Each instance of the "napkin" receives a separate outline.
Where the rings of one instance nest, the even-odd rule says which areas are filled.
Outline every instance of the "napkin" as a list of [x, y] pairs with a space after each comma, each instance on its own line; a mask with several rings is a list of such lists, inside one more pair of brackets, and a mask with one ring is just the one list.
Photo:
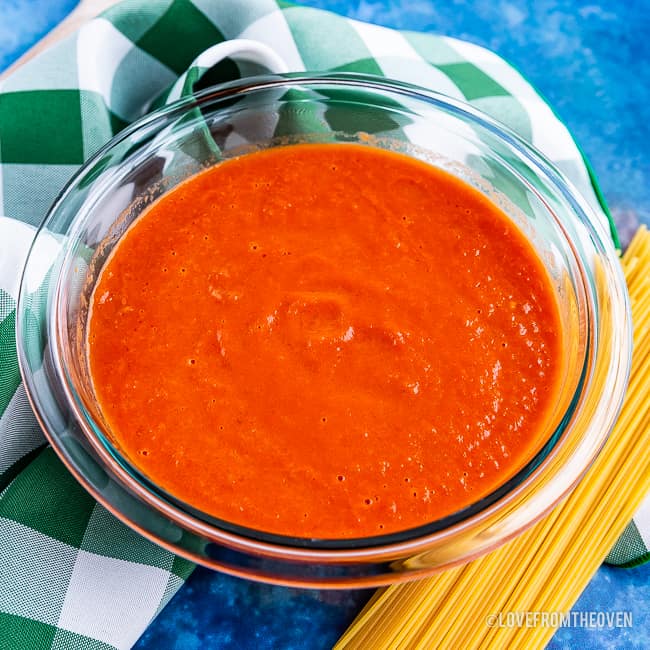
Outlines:
[[[424, 86], [468, 102], [506, 124], [548, 156], [592, 205], [596, 226], [616, 237], [613, 223], [588, 166], [565, 126], [527, 81], [497, 55], [476, 45], [442, 36], [392, 30], [343, 18], [328, 12], [264, 0], [125, 0], [22, 68], [0, 84], [0, 648], [129, 648], [193, 570], [192, 564], [147, 541], [116, 520], [78, 485], [46, 444], [29, 404], [18, 370], [14, 332], [19, 276], [36, 228], [67, 179], [111, 136], [156, 105], [190, 92], [200, 80], [214, 82], [255, 74], [265, 69], [353, 71], [381, 75]], [[650, 560], [650, 501], [646, 503], [608, 559], [623, 566]], [[214, 68], [225, 54], [232, 57]]]

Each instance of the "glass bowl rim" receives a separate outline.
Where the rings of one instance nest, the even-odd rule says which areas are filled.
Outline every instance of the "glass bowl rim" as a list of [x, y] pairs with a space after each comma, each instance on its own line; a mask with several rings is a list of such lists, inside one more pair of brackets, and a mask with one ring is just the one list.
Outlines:
[[[569, 195], [572, 200], [577, 192], [548, 159], [508, 128], [466, 103], [423, 88], [381, 77], [351, 73], [338, 73], [312, 74], [291, 73], [252, 77], [214, 86], [180, 99], [137, 120], [115, 136], [76, 171], [48, 212], [36, 235], [36, 239], [58, 207], [88, 170], [116, 145], [164, 117], [169, 117], [208, 102], [230, 98], [250, 92], [285, 86], [304, 85], [338, 85], [401, 94], [427, 104], [432, 104], [470, 119], [494, 134], [503, 142], [524, 154], [528, 163], [541, 168], [554, 187]], [[494, 491], [501, 493], [493, 498], [494, 493], [447, 517], [404, 531], [370, 537], [345, 540], [341, 548], [338, 540], [316, 540], [316, 545], [286, 544], [295, 538], [271, 535], [269, 540], [256, 538], [246, 539], [251, 532], [260, 532], [230, 524], [233, 528], [243, 530], [244, 540], [238, 531], [217, 530], [219, 542], [231, 538], [240, 547], [248, 541], [255, 551], [263, 547], [273, 552], [279, 548], [283, 557], [295, 550], [302, 558], [306, 552], [321, 560], [334, 554], [346, 556], [350, 553], [357, 560], [363, 552], [388, 554], [422, 545], [468, 526], [472, 526], [515, 499], [528, 484], [530, 479], [556, 450], [557, 440], [540, 460], [541, 450], [512, 477]], [[19, 353], [19, 363], [32, 408], [37, 411], [30, 394], [30, 382], [25, 378], [29, 373]], [[203, 521], [196, 531], [203, 535], [214, 536], [214, 528]], [[64, 459], [65, 464], [88, 490], [88, 481]], [[146, 503], [166, 516], [165, 509], [159, 508], [159, 496], [153, 500], [145, 499]], [[56, 451], [61, 456], [58, 446], [39, 416], [39, 421]], [[77, 409], [73, 409], [76, 421], [88, 437], [84, 419], [79, 418]], [[115, 514], [115, 508], [106, 503], [102, 495], [90, 490], [96, 498]], [[597, 231], [595, 221], [585, 216], [581, 221]], [[518, 476], [526, 474], [513, 490], [506, 489]], [[558, 436], [557, 429], [544, 444], [543, 450]], [[581, 476], [577, 475], [573, 483], [565, 486], [564, 495]], [[182, 510], [182, 515], [195, 519], [191, 513]], [[594, 454], [582, 471], [587, 469], [597, 454]], [[125, 517], [120, 517], [132, 527], [134, 522]], [[318, 545], [328, 541], [335, 541], [333, 546]], [[443, 524], [438, 529], [426, 530], [437, 524]], [[451, 527], [443, 525], [447, 520], [452, 520]], [[58, 277], [56, 295], [60, 296]], [[390, 541], [395, 536], [407, 538]], [[23, 297], [22, 281], [19, 299]], [[465, 510], [476, 510], [463, 516]], [[70, 395], [66, 389], [66, 397], [70, 403]], [[480, 505], [491, 498], [486, 507]], [[61, 381], [60, 367], [56, 371]], [[578, 199], [577, 207], [583, 207]]]

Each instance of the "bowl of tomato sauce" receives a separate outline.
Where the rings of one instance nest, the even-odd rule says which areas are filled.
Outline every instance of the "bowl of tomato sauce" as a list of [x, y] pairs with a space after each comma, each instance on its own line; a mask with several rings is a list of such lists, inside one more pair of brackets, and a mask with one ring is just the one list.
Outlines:
[[630, 365], [631, 331], [627, 293], [611, 237], [587, 202], [549, 161], [506, 128], [464, 103], [410, 85], [360, 75], [273, 75], [212, 87], [150, 114], [120, 133], [80, 169], [55, 203], [38, 232], [24, 272], [17, 317], [19, 361], [27, 393], [47, 437], [68, 469], [113, 514], [154, 542], [199, 563], [235, 575], [284, 584], [330, 587], [383, 584], [416, 578], [470, 560], [506, 542], [546, 514], [576, 485], [607, 439], [622, 402]]

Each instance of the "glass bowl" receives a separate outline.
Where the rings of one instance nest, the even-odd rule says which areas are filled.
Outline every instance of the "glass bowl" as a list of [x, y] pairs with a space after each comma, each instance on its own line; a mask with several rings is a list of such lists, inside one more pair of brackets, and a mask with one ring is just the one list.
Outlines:
[[[120, 133], [80, 169], [50, 210], [35, 239], [24, 270], [17, 313], [18, 360], [29, 398], [49, 442], [76, 479], [116, 517], [158, 544], [199, 563], [231, 574], [279, 584], [326, 587], [372, 586], [416, 578], [470, 560], [513, 538], [543, 516], [576, 485], [603, 445], [621, 407], [630, 366], [631, 326], [626, 288], [610, 235], [586, 202], [546, 159], [507, 129], [464, 103], [409, 85], [362, 75], [277, 75], [247, 79], [208, 89], [150, 114]], [[492, 494], [452, 515], [420, 527], [387, 535], [347, 540], [317, 540], [270, 535], [212, 519], [170, 495], [146, 477], [114, 445], [95, 400], [87, 368], [85, 334], [90, 295], [107, 256], [133, 220], [160, 195], [193, 174], [228, 157], [244, 155], [260, 149], [306, 142], [350, 142], [402, 152], [444, 169], [473, 185], [501, 207], [531, 240], [556, 287], [561, 309], [565, 357], [560, 395], [547, 424], [544, 444]]]

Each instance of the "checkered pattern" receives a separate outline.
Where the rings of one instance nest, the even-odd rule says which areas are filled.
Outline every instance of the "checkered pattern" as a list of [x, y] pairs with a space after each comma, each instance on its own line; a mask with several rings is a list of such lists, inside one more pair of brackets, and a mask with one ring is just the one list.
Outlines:
[[[45, 444], [26, 398], [17, 367], [14, 331], [18, 280], [35, 228], [62, 186], [78, 167], [117, 131], [158, 104], [188, 92], [207, 72], [213, 83], [251, 74], [263, 67], [277, 70], [279, 59], [290, 71], [313, 70], [356, 71], [386, 76], [428, 87], [467, 101], [508, 125], [552, 159], [594, 207], [603, 228], [611, 226], [605, 206], [600, 204], [587, 168], [570, 134], [532, 87], [510, 66], [493, 53], [474, 45], [446, 37], [394, 31], [350, 20], [322, 11], [263, 0], [126, 0], [5, 80], [0, 92], [0, 648], [88, 648], [129, 648], [189, 574], [193, 566], [138, 536], [118, 522], [79, 487]], [[650, 506], [645, 505], [636, 526], [630, 527], [631, 546], [620, 543], [610, 559], [619, 563], [639, 562], [649, 557]], [[216, 63], [214, 45], [237, 38], [256, 42], [257, 55]], [[54, 234], [38, 253], [44, 276], [58, 245]]]

